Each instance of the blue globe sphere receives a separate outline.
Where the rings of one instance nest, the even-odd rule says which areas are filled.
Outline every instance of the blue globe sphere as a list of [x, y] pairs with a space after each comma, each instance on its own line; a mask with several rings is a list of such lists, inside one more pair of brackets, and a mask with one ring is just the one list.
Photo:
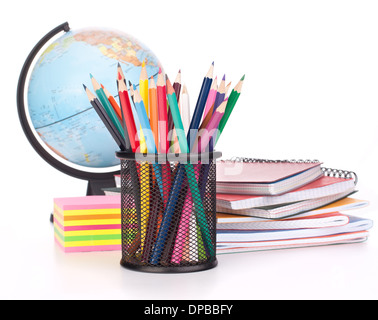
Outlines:
[[116, 83], [117, 75], [117, 64], [121, 63], [126, 79], [138, 86], [142, 63], [145, 60], [148, 76], [156, 77], [161, 66], [156, 56], [144, 45], [136, 39], [119, 31], [103, 29], [83, 29], [76, 31], [69, 31], [49, 45], [36, 62], [30, 77], [27, 95], [30, 119], [36, 132], [47, 148], [60, 160], [87, 168], [108, 168], [119, 164], [119, 159], [115, 158], [115, 153], [119, 148], [92, 107], [83, 89], [83, 83], [91, 89], [90, 73], [117, 99], [118, 95]]

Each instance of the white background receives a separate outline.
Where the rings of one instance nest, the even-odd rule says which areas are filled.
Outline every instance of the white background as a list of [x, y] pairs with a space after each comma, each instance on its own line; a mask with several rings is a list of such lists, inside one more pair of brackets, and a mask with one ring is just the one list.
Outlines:
[[224, 154], [223, 159], [235, 156], [277, 159], [320, 159], [325, 166], [356, 171], [359, 178], [357, 197], [370, 201], [370, 206], [352, 213], [375, 220], [377, 212], [378, 98], [378, 3], [374, 1], [176, 1], [62, 1], [58, 2], [35, 0], [10, 2], [0, 11], [1, 52], [0, 67], [1, 105], [0, 137], [1, 141], [0, 278], [0, 299], [234, 299], [349, 299], [378, 299], [378, 229], [373, 227], [369, 241], [361, 244], [261, 252], [218, 256], [219, 265], [214, 269], [198, 273], [168, 275], [139, 273], [122, 268], [119, 264], [120, 252], [64, 254], [54, 243], [52, 226], [49, 221], [54, 197], [86, 195], [86, 182], [69, 177], [49, 166], [34, 150], [25, 137], [18, 119], [16, 104], [16, 86], [23, 63], [33, 46], [49, 31], [67, 20], [73, 30], [87, 27], [103, 27], [121, 30], [141, 40], [157, 55], [172, 80], [180, 68], [194, 106], [204, 76], [211, 62], [215, 60], [215, 74], [235, 84], [246, 73], [242, 94], [217, 147]]

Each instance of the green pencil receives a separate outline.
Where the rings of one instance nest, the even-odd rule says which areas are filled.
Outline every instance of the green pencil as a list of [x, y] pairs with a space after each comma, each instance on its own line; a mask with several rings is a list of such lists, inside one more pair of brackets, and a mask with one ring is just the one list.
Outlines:
[[236, 86], [235, 86], [230, 95], [227, 104], [225, 112], [219, 124], [218, 129], [218, 133], [216, 141], [217, 142], [220, 136], [223, 131], [226, 124], [229, 118], [238, 99], [241, 93], [242, 86], [244, 81], [245, 75], [243, 75], [243, 76]]
[[122, 126], [115, 111], [109, 101], [104, 91], [94, 77], [90, 74], [91, 79], [93, 87], [99, 99], [107, 113], [117, 129], [120, 133], [125, 140], [125, 138], [124, 131]]

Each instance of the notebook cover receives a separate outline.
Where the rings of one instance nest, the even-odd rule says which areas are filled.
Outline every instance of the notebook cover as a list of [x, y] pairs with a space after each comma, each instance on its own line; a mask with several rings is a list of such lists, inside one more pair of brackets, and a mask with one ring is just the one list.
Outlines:
[[[306, 190], [314, 189], [323, 187], [334, 184], [339, 182], [343, 182], [347, 180], [352, 180], [350, 179], [338, 178], [334, 177], [324, 176], [306, 185], [292, 191], [290, 193]], [[263, 197], [267, 197], [265, 196], [253, 195], [249, 195], [227, 194], [217, 194], [216, 196], [217, 200], [229, 201], [230, 202], [256, 198]]]
[[298, 162], [280, 162], [276, 163], [266, 162], [255, 162], [247, 163], [249, 162], [225, 161], [219, 161], [217, 164], [217, 170], [216, 179], [220, 182], [235, 182], [258, 183], [273, 183], [300, 173], [314, 167], [322, 165], [318, 162], [314, 163]]

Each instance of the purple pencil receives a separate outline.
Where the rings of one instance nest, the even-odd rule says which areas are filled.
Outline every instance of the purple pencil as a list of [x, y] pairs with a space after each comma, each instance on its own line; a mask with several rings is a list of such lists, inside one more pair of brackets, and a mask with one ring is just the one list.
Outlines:
[[224, 100], [225, 98], [226, 91], [225, 80], [225, 75], [224, 75], [218, 88], [214, 103], [213, 114], [214, 114], [216, 110]]

